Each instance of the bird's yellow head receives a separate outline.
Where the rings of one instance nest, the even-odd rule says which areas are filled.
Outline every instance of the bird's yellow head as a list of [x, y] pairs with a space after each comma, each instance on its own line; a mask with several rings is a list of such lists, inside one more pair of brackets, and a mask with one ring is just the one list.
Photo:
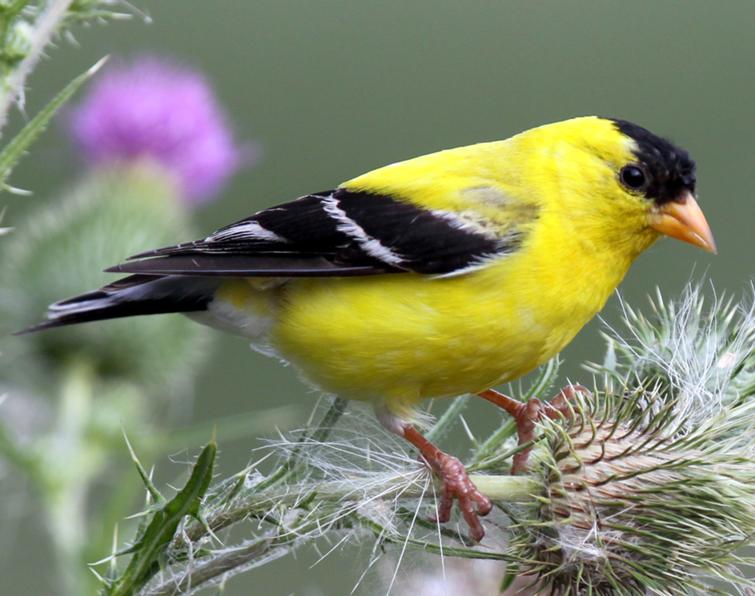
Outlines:
[[639, 254], [661, 235], [670, 236], [715, 253], [716, 249], [711, 231], [695, 198], [696, 175], [694, 162], [685, 150], [639, 126], [623, 120], [597, 117], [582, 117], [540, 127], [526, 132], [513, 139], [524, 154], [539, 156], [528, 170], [546, 192], [542, 205], [557, 211], [574, 233], [593, 243], [610, 242], [631, 246], [630, 252]]

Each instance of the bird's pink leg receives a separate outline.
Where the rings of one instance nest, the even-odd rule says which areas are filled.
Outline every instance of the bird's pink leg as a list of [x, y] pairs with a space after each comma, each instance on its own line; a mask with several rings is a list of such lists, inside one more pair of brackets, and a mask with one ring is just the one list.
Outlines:
[[470, 529], [470, 535], [474, 540], [479, 542], [483, 538], [485, 533], [479, 518], [488, 514], [492, 508], [492, 502], [480, 492], [469, 478], [464, 466], [459, 459], [443, 452], [426, 438], [411, 424], [403, 423], [401, 430], [402, 436], [419, 450], [423, 460], [433, 472], [442, 481], [442, 490], [441, 499], [437, 514], [437, 522], [444, 523], [449, 521], [454, 499], [458, 501], [459, 507], [466, 522]]
[[[516, 420], [518, 441], [520, 445], [530, 442], [535, 438], [535, 426], [544, 416], [551, 419], [571, 416], [571, 409], [568, 403], [578, 393], [590, 393], [587, 389], [580, 385], [569, 385], [561, 390], [553, 399], [546, 403], [536, 398], [531, 399], [527, 402], [521, 402], [495, 390], [489, 389], [479, 393], [479, 396], [502, 408]], [[528, 471], [528, 459], [531, 447], [518, 451], [514, 456], [512, 466], [512, 475]]]

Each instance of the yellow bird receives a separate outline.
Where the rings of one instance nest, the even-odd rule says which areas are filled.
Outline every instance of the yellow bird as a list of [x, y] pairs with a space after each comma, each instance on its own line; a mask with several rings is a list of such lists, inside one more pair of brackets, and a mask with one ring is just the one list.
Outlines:
[[290, 362], [316, 387], [344, 398], [369, 401], [387, 428], [412, 442], [445, 485], [438, 520], [447, 521], [455, 498], [476, 540], [485, 534], [478, 518], [492, 509], [489, 500], [476, 490], [459, 461], [430, 444], [416, 428], [415, 408], [422, 400], [475, 392], [517, 416], [521, 438], [527, 438], [535, 419], [550, 410], [523, 406], [490, 389], [519, 377], [556, 355], [602, 307], [637, 257], [663, 233], [715, 253], [713, 237], [695, 198], [695, 165], [685, 151], [632, 122], [596, 117], [581, 117], [532, 129], [505, 140], [450, 149], [382, 167], [348, 181], [333, 190], [315, 193], [262, 211], [195, 241], [140, 254], [108, 271], [132, 274], [104, 288], [51, 305], [47, 320], [29, 330], [132, 315], [183, 312], [196, 320], [247, 337], [257, 350]]

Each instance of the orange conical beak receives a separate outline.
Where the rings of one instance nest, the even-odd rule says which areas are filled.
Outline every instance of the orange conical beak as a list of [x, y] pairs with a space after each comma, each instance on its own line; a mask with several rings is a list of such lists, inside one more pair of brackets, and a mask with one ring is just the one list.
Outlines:
[[680, 197], [655, 209], [651, 215], [650, 227], [661, 233], [699, 247], [713, 254], [717, 254], [715, 242], [709, 226], [703, 213], [691, 192], [685, 191]]

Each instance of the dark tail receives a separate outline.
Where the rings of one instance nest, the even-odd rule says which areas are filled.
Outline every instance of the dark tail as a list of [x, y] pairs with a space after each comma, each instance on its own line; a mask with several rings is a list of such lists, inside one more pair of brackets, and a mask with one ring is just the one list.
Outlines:
[[97, 290], [86, 293], [52, 304], [47, 311], [47, 320], [17, 332], [16, 336], [61, 326], [115, 318], [143, 315], [202, 311], [206, 309], [221, 280], [196, 277], [142, 275], [132, 275], [116, 281]]

